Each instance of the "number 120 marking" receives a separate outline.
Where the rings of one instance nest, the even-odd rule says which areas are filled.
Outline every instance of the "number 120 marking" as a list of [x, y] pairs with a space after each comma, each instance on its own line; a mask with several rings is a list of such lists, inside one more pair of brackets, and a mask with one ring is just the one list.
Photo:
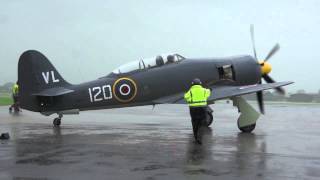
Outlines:
[[90, 102], [98, 102], [104, 100], [112, 99], [112, 95], [111, 86], [109, 85], [105, 85], [101, 87], [99, 86], [91, 88], [88, 88], [90, 98]]

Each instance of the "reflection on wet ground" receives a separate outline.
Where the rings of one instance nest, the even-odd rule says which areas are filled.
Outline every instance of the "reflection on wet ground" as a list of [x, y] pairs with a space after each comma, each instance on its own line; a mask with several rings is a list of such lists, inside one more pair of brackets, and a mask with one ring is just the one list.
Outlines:
[[5, 107], [0, 107], [0, 132], [9, 131], [12, 139], [5, 141], [0, 141], [0, 179], [160, 179], [320, 179], [320, 157], [319, 153], [320, 145], [318, 116], [320, 115], [319, 106], [309, 106], [267, 105], [267, 115], [261, 118], [254, 133], [248, 134], [239, 133], [236, 124], [237, 110], [232, 108], [231, 105], [219, 104], [213, 106], [215, 110], [214, 122], [212, 128], [203, 128], [203, 145], [198, 145], [194, 141], [187, 109], [183, 106], [160, 106], [153, 110], [149, 107], [84, 112], [77, 116], [64, 116], [61, 128], [55, 128], [51, 125], [53, 117], [46, 117], [33, 113], [25, 111], [18, 116], [12, 116], [8, 114]]

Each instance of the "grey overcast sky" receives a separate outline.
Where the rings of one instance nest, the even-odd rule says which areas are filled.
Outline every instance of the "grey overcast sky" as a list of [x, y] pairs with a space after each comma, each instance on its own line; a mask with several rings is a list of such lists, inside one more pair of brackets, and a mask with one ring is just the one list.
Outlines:
[[250, 23], [255, 25], [257, 50], [259, 58], [264, 58], [268, 52], [276, 42], [280, 43], [282, 49], [269, 61], [273, 66], [272, 76], [278, 81], [292, 80], [296, 83], [288, 87], [289, 92], [293, 92], [299, 89], [305, 89], [310, 92], [317, 92], [320, 88], [320, 34], [320, 0], [270, 0], [266, 1], [258, 0], [205, 0], [199, 1], [189, 0], [51, 0], [0, 0], [0, 84], [10, 81], [15, 81], [17, 77], [17, 65], [18, 59], [22, 52], [29, 49], [35, 49], [40, 51], [48, 57], [65, 79], [73, 83], [88, 81], [107, 74], [121, 64], [145, 57], [152, 57], [161, 53], [176, 52], [188, 57], [218, 57], [245, 54], [252, 54], [252, 48], [249, 30]]

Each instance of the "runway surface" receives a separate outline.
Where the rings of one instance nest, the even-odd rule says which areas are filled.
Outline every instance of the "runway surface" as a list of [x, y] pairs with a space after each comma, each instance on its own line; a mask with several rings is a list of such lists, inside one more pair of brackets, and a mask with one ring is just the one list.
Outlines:
[[82, 112], [78, 115], [63, 116], [61, 128], [54, 128], [51, 121], [55, 116], [46, 117], [39, 114], [26, 111], [17, 116], [8, 114], [7, 107], [0, 107], [0, 132], [10, 132], [11, 140], [0, 140], [0, 179], [25, 179], [29, 180], [50, 179], [128, 179], [132, 180], [139, 179], [153, 180], [158, 179], [278, 179], [320, 179], [320, 105], [295, 105], [281, 104], [275, 105], [267, 104], [266, 109], [267, 114], [259, 119], [254, 133], [250, 134], [239, 133], [236, 122], [238, 116], [237, 109], [233, 108], [231, 104], [217, 104], [212, 106], [214, 110], [214, 122], [211, 129], [206, 130], [202, 146], [194, 143], [188, 110], [186, 106], [165, 105], [157, 106], [153, 111], [151, 106], [133, 108]]

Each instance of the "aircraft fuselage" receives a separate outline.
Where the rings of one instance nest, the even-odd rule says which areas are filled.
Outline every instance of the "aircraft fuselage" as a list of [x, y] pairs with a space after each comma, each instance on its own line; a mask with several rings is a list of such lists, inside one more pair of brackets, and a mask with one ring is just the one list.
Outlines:
[[190, 87], [191, 81], [195, 78], [200, 78], [205, 86], [215, 84], [240, 85], [238, 86], [257, 84], [261, 78], [261, 71], [260, 66], [254, 58], [250, 56], [240, 56], [238, 57], [203, 59], [186, 59], [180, 62], [176, 62], [171, 64], [165, 64], [160, 67], [138, 70], [130, 73], [116, 74], [112, 73], [105, 77], [100, 78], [96, 80], [76, 85], [71, 85], [67, 88], [75, 91], [73, 93], [52, 97], [51, 101], [39, 108], [45, 111], [54, 112], [69, 109], [89, 110], [146, 105], [151, 105], [156, 104], [149, 99], [155, 100], [159, 98], [187, 91]]

